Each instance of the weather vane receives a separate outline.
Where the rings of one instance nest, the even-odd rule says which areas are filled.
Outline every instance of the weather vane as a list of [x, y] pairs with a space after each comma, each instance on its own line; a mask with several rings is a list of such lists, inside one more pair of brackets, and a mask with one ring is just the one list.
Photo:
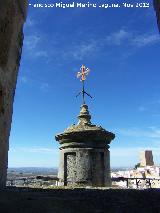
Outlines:
[[77, 97], [81, 94], [82, 94], [83, 102], [84, 105], [85, 103], [85, 94], [92, 98], [92, 96], [85, 91], [84, 87], [84, 83], [86, 79], [86, 75], [88, 75], [90, 71], [90, 69], [85, 67], [83, 64], [82, 67], [80, 69], [81, 71], [77, 73], [77, 78], [81, 77], [80, 78], [81, 83], [82, 81], [82, 91], [79, 92], [76, 97]]

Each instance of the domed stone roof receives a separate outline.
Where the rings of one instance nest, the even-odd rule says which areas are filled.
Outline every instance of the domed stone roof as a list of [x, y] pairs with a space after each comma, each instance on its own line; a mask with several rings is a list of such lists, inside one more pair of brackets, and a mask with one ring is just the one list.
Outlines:
[[76, 125], [74, 124], [68, 127], [64, 132], [57, 135], [56, 135], [55, 139], [61, 143], [63, 143], [71, 141], [75, 143], [76, 142], [84, 142], [88, 141], [96, 142], [96, 141], [100, 143], [100, 142], [104, 142], [108, 144], [115, 138], [115, 135], [112, 133], [106, 130], [100, 126], [95, 125], [91, 123], [91, 115], [89, 114], [88, 107], [85, 103], [81, 107], [80, 113], [78, 117], [79, 120], [77, 124]]

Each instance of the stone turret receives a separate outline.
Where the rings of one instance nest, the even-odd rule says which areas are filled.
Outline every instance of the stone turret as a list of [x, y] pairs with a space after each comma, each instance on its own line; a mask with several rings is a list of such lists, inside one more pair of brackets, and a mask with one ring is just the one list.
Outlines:
[[111, 186], [110, 167], [110, 159], [109, 144], [116, 136], [112, 133], [107, 131], [100, 126], [93, 125], [90, 120], [91, 120], [91, 116], [89, 113], [87, 104], [82, 104], [80, 113], [78, 117], [79, 120], [77, 125], [72, 125], [68, 128], [62, 133], [57, 135], [55, 138], [59, 142], [60, 146], [60, 161], [58, 175], [59, 181], [59, 185], [74, 185], [97, 186]]

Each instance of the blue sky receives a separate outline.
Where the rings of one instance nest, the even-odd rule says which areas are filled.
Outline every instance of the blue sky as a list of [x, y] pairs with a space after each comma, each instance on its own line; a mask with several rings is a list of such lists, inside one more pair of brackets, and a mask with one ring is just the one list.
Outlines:
[[[83, 63], [91, 70], [86, 83], [86, 89], [95, 99], [86, 98], [92, 118], [92, 122], [102, 126], [106, 129], [115, 133], [117, 138], [110, 145], [111, 157], [111, 166], [134, 166], [139, 160], [138, 155], [140, 150], [150, 149], [153, 150], [155, 164], [160, 164], [160, 86], [159, 82], [160, 74], [159, 70], [160, 66], [159, 54], [160, 52], [160, 38], [157, 28], [155, 14], [151, 4], [149, 8], [111, 8], [107, 9], [97, 8], [35, 8], [29, 5], [28, 16], [24, 29], [24, 42], [22, 58], [19, 73], [14, 104], [14, 109], [12, 127], [10, 138], [9, 167], [32, 166], [54, 167], [58, 165], [59, 156], [58, 145], [54, 138], [57, 133], [61, 132], [71, 124], [78, 122], [76, 117], [79, 113], [81, 102], [81, 98], [74, 98], [81, 88], [81, 83], [75, 76]], [[46, 0], [40, 1], [36, 0], [29, 3], [53, 3], [53, 0]], [[106, 1], [104, 2], [116, 3], [122, 1]], [[126, 2], [136, 2], [127, 0]]]

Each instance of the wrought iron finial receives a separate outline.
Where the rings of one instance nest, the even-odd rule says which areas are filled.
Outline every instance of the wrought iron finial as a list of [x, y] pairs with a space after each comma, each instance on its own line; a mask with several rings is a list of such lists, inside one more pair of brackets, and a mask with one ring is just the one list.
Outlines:
[[84, 86], [84, 82], [86, 79], [86, 75], [88, 75], [90, 71], [90, 69], [85, 67], [83, 64], [81, 68], [80, 67], [80, 72], [77, 73], [77, 78], [81, 77], [80, 78], [81, 83], [82, 81], [82, 91], [79, 92], [76, 97], [77, 97], [81, 94], [82, 94], [83, 102], [84, 105], [85, 103], [85, 94], [92, 98], [92, 96], [85, 91]]

